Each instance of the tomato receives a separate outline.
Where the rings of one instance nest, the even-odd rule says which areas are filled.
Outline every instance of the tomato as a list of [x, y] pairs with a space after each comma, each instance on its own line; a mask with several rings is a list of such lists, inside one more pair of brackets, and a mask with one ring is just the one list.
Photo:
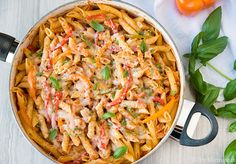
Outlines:
[[178, 8], [179, 12], [185, 15], [191, 15], [196, 13], [204, 9], [205, 8], [209, 7], [214, 4], [216, 0], [176, 0], [176, 4]]

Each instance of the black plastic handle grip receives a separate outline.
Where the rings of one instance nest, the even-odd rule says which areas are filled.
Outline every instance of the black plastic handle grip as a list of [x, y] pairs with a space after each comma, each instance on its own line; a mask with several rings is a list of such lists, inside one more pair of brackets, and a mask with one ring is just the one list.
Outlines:
[[[188, 146], [199, 146], [207, 144], [211, 142], [216, 136], [218, 132], [218, 123], [214, 115], [206, 108], [200, 104], [199, 103], [195, 103], [188, 117], [182, 130], [178, 132], [179, 131], [174, 130], [172, 134], [175, 138], [179, 138], [179, 141], [181, 145]], [[204, 116], [209, 120], [211, 126], [211, 130], [209, 134], [204, 138], [200, 139], [193, 139], [188, 136], [187, 131], [190, 121], [193, 115], [198, 112], [202, 114]]]
[[18, 44], [15, 40], [15, 38], [6, 34], [2, 33], [0, 33], [0, 60], [5, 62], [9, 52], [10, 52], [14, 53], [18, 45]]

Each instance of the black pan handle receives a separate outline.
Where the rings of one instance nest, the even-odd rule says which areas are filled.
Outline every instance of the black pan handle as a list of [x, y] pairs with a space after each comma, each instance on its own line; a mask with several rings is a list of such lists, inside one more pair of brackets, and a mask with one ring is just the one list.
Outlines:
[[5, 62], [9, 53], [9, 52], [14, 53], [19, 43], [18, 44], [18, 40], [17, 42], [14, 37], [8, 35], [0, 32], [0, 60]]
[[[174, 130], [171, 135], [176, 139], [178, 139], [181, 145], [188, 146], [199, 146], [207, 144], [211, 142], [216, 136], [218, 132], [218, 123], [214, 115], [205, 107], [198, 103], [195, 103], [195, 104], [192, 109], [188, 116], [184, 126], [183, 129], [180, 129], [179, 127]], [[195, 139], [191, 138], [188, 136], [187, 131], [190, 121], [192, 117], [195, 113], [200, 113], [207, 118], [210, 123], [211, 127], [211, 131], [210, 132], [205, 138], [199, 139]]]

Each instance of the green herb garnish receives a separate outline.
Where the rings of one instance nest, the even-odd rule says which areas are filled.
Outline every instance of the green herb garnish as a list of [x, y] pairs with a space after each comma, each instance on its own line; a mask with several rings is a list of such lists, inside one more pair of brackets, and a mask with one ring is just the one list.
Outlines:
[[96, 21], [92, 20], [90, 23], [90, 26], [94, 29], [99, 32], [104, 31], [104, 26]]
[[144, 40], [142, 40], [140, 45], [140, 49], [143, 53], [147, 51], [147, 46]]
[[102, 117], [104, 118], [102, 119], [106, 119], [111, 118], [116, 116], [116, 114], [111, 112], [108, 112], [104, 113]]
[[98, 82], [96, 82], [93, 86], [93, 90], [97, 90], [98, 86]]
[[125, 78], [129, 76], [129, 74], [127, 70], [125, 70], [123, 74], [123, 78]]
[[55, 129], [51, 128], [49, 132], [49, 137], [52, 142], [56, 137], [58, 133], [57, 129]]
[[55, 78], [50, 76], [49, 79], [53, 86], [57, 91], [61, 91], [62, 90], [59, 80]]
[[232, 132], [236, 132], [236, 121], [235, 121], [231, 123], [229, 127], [229, 130], [227, 131]]
[[117, 159], [121, 157], [128, 151], [128, 147], [126, 146], [122, 146], [117, 148], [116, 149], [113, 155], [114, 158]]
[[37, 57], [41, 58], [43, 54], [42, 50], [40, 48], [37, 52], [36, 50]]
[[121, 123], [122, 126], [126, 126], [127, 124], [127, 122], [124, 118]]
[[234, 99], [236, 96], [236, 79], [234, 80], [232, 80], [228, 82], [225, 89], [224, 90], [224, 99], [227, 101]]
[[104, 80], [109, 80], [111, 76], [111, 73], [109, 67], [106, 65], [102, 70], [102, 76]]
[[43, 74], [43, 72], [39, 72], [35, 75], [38, 76], [42, 76]]

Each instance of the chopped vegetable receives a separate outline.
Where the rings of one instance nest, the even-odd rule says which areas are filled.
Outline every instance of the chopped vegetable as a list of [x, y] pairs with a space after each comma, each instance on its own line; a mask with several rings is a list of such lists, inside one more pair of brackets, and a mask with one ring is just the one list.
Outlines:
[[127, 70], [125, 70], [123, 74], [123, 78], [124, 78], [128, 77], [129, 74]]
[[154, 120], [163, 115], [163, 113], [169, 109], [171, 109], [173, 107], [177, 100], [176, 101], [175, 97], [172, 97], [170, 101], [158, 111], [154, 114], [148, 117], [144, 120], [143, 119], [143, 123], [146, 123], [152, 120]]
[[62, 89], [60, 85], [60, 84], [59, 80], [55, 78], [50, 76], [49, 79], [53, 86], [57, 91], [61, 91]]
[[113, 23], [112, 19], [110, 19], [105, 21], [104, 20], [104, 24], [112, 29], [113, 32], [116, 33], [118, 32], [118, 29], [114, 22]]
[[122, 126], [126, 126], [127, 124], [127, 122], [124, 118], [121, 123]]
[[49, 133], [49, 137], [52, 142], [56, 137], [58, 133], [57, 129], [52, 129], [54, 128], [50, 129]]
[[109, 80], [111, 76], [111, 73], [109, 67], [107, 65], [103, 68], [102, 72], [102, 76], [104, 80]]
[[128, 151], [128, 147], [126, 146], [120, 146], [122, 147], [118, 147], [115, 151], [113, 155], [114, 158], [117, 159], [121, 157]]
[[86, 18], [88, 21], [93, 20], [100, 20], [105, 21], [106, 19], [106, 15], [104, 14], [98, 14], [94, 15], [88, 16]]
[[66, 44], [69, 40], [69, 39], [72, 35], [73, 34], [72, 27], [69, 32], [65, 37], [66, 38], [62, 38], [64, 39], [59, 43], [55, 46], [57, 47], [52, 48], [51, 51], [54, 51], [60, 48], [62, 48], [62, 46]]
[[35, 75], [38, 76], [42, 76], [43, 74], [43, 72], [39, 72]]
[[41, 49], [40, 48], [37, 52], [36, 50], [37, 57], [41, 58], [43, 53]]
[[121, 103], [122, 101], [123, 100], [124, 100], [126, 95], [128, 91], [132, 85], [133, 78], [131, 73], [131, 69], [129, 69], [129, 77], [125, 84], [125, 86], [121, 92], [120, 96], [115, 100], [108, 104], [107, 106], [111, 107]]
[[153, 96], [153, 101], [156, 102], [161, 103], [159, 104], [164, 105], [165, 104], [164, 100], [157, 96], [155, 96], [154, 98]]
[[107, 112], [103, 114], [103, 119], [106, 119], [111, 118], [116, 116], [116, 114], [111, 112]]
[[144, 40], [142, 40], [140, 45], [140, 49], [143, 53], [147, 51], [147, 46]]
[[93, 90], [97, 90], [98, 86], [98, 82], [96, 82], [93, 87]]
[[100, 131], [100, 137], [101, 147], [104, 149], [106, 149], [107, 145], [106, 139], [107, 140], [106, 138], [105, 129], [104, 121], [101, 122]]
[[104, 26], [96, 21], [94, 21], [94, 20], [90, 22], [90, 26], [94, 29], [99, 32], [104, 31]]

